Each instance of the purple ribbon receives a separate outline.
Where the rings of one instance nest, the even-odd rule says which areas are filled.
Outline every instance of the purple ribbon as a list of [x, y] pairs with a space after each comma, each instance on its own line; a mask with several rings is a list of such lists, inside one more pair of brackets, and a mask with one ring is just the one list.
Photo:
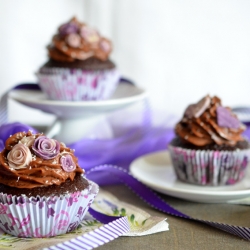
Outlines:
[[4, 148], [5, 141], [7, 140], [9, 136], [21, 131], [22, 132], [28, 132], [29, 130], [35, 133], [37, 133], [37, 130], [32, 127], [28, 125], [27, 125], [17, 122], [13, 123], [10, 123], [1, 125], [0, 128], [0, 150], [1, 152]]
[[123, 216], [109, 216], [99, 212], [91, 208], [89, 208], [88, 212], [97, 220], [104, 224], [107, 224], [112, 222], [120, 218], [123, 218]]
[[[80, 166], [87, 171], [92, 168], [99, 165], [104, 164], [117, 165], [123, 167], [124, 169], [128, 169], [128, 167], [132, 161], [140, 156], [148, 153], [165, 149], [167, 144], [173, 137], [173, 129], [165, 128], [152, 128], [150, 129], [145, 126], [143, 127], [134, 127], [128, 131], [124, 131], [124, 134], [120, 136], [113, 139], [97, 140], [83, 139], [73, 144], [69, 145], [69, 147], [75, 149], [75, 154], [78, 158]], [[108, 173], [103, 172], [93, 177], [93, 181], [98, 182], [100, 185], [113, 184], [116, 182], [108, 177]]]

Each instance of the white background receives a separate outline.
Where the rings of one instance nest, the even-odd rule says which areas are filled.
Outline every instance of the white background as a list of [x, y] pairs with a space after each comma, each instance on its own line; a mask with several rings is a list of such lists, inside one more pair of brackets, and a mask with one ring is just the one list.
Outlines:
[[[198, 100], [206, 94], [217, 95], [223, 100], [223, 104], [231, 106], [242, 105], [250, 105], [250, 1], [246, 0], [107, 0], [44, 0], [40, 1], [28, 0], [0, 0], [0, 31], [1, 35], [0, 44], [0, 95], [18, 83], [36, 81], [34, 73], [47, 60], [46, 47], [58, 26], [75, 15], [81, 20], [96, 28], [104, 35], [113, 41], [114, 47], [112, 58], [119, 68], [123, 75], [132, 79], [140, 86], [149, 91], [151, 102], [154, 108], [168, 114], [180, 116], [187, 105]], [[42, 125], [50, 123], [55, 117], [27, 108], [11, 101], [9, 111], [10, 121], [18, 121], [34, 125], [38, 124]]]

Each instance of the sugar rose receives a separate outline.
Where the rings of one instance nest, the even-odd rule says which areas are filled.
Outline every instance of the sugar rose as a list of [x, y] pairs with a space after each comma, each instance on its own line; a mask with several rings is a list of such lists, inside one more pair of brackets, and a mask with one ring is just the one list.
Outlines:
[[60, 163], [62, 167], [65, 170], [63, 171], [70, 172], [71, 172], [75, 170], [76, 168], [76, 166], [73, 160], [71, 155], [67, 154], [68, 155], [62, 155], [60, 159]]
[[26, 168], [31, 161], [32, 160], [32, 156], [30, 151], [28, 147], [25, 145], [21, 143], [17, 143], [8, 154], [7, 157], [8, 162], [10, 167], [16, 169], [21, 169]]
[[55, 158], [59, 154], [60, 150], [60, 143], [56, 140], [47, 138], [46, 136], [39, 136], [34, 142], [32, 148], [34, 152], [37, 156], [43, 158], [41, 159], [46, 159], [46, 160]]
[[85, 39], [86, 39], [87, 42], [91, 43], [95, 43], [99, 42], [100, 38], [100, 37], [97, 31], [87, 26], [82, 26], [80, 30], [80, 35]]

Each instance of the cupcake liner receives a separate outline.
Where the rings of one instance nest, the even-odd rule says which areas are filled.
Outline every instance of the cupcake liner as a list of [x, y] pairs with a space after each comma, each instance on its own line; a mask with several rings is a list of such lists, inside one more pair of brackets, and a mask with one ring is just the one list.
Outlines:
[[107, 70], [89, 71], [78, 69], [61, 69], [57, 68], [55, 69], [47, 69], [43, 72], [39, 72], [36, 74], [38, 78], [39, 84], [41, 88], [48, 98], [54, 100], [72, 101], [93, 100], [102, 100], [107, 99], [113, 94], [119, 81], [120, 75], [118, 70], [116, 69]]
[[174, 169], [177, 176], [182, 181], [194, 184], [212, 186], [226, 185], [230, 185], [234, 184], [242, 179], [245, 175], [247, 166], [249, 162], [250, 156], [250, 149], [230, 151], [197, 150], [186, 149], [169, 145], [169, 149]]
[[0, 193], [0, 228], [7, 233], [19, 237], [34, 237], [39, 238], [46, 237], [50, 237], [66, 233], [75, 229], [83, 219], [88, 209], [98, 192], [98, 185], [93, 182], [89, 181], [89, 186], [85, 190], [72, 193], [63, 196], [39, 197], [16, 196]]

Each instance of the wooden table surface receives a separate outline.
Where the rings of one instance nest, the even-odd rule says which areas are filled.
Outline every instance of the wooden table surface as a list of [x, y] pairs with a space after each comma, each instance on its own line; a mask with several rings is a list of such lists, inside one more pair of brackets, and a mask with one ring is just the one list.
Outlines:
[[[197, 250], [224, 249], [228, 250], [245, 249], [250, 249], [250, 242], [230, 234], [200, 223], [174, 217], [157, 211], [150, 207], [136, 196], [135, 194], [126, 187], [121, 185], [117, 185], [113, 186], [107, 186], [102, 188], [112, 193], [121, 200], [137, 206], [141, 208], [150, 214], [155, 216], [166, 217], [169, 224], [169, 231], [154, 234], [145, 236], [135, 237], [120, 237], [117, 239], [98, 248], [101, 250], [115, 249], [124, 250], [130, 249], [137, 250], [141, 249], [146, 250], [153, 249], [162, 250], [160, 249], [187, 250]], [[160, 196], [175, 208], [193, 217], [208, 220], [235, 225], [250, 227], [250, 206], [223, 204], [210, 204], [190, 202], [164, 195]]]

